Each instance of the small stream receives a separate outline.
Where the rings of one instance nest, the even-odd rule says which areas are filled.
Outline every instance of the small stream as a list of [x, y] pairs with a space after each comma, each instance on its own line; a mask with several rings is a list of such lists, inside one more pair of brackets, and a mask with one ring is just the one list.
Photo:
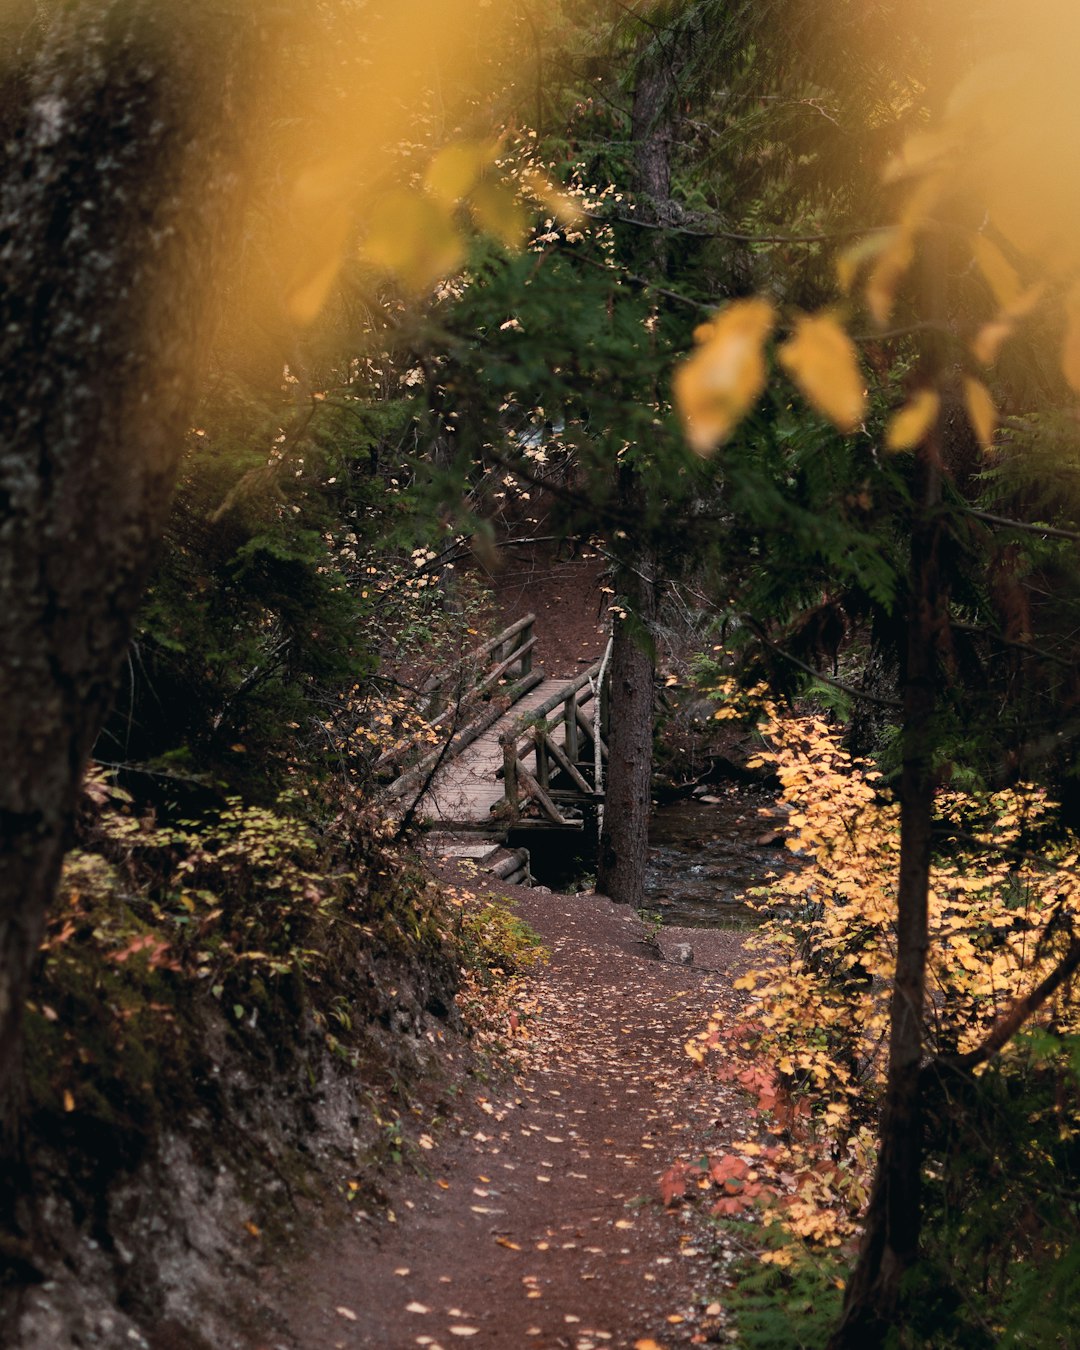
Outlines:
[[[791, 857], [779, 844], [759, 842], [773, 834], [776, 826], [774, 799], [767, 791], [734, 784], [715, 788], [706, 799], [684, 799], [655, 808], [650, 824], [645, 908], [656, 913], [665, 925], [680, 927], [731, 927], [757, 923], [761, 919], [739, 899], [748, 889], [765, 884], [765, 873], [782, 870]], [[595, 843], [580, 832], [553, 829], [512, 832], [509, 843], [530, 848], [534, 878], [555, 890], [572, 891], [593, 887], [595, 867]]]
[[763, 845], [758, 841], [772, 832], [775, 822], [759, 814], [759, 809], [773, 809], [770, 794], [734, 786], [717, 788], [708, 800], [686, 799], [656, 808], [650, 823], [648, 872], [646, 877], [647, 907], [656, 911], [666, 925], [684, 927], [723, 927], [761, 922], [759, 917], [739, 900], [747, 890], [763, 885], [766, 872], [782, 869], [789, 854], [779, 845]]

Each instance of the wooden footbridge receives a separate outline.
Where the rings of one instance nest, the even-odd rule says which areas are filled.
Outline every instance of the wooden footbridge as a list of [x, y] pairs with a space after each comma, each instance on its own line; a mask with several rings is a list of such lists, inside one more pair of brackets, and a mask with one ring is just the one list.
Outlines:
[[[429, 724], [441, 725], [448, 739], [404, 770], [384, 791], [387, 798], [406, 807], [411, 803], [418, 819], [427, 821], [443, 835], [470, 836], [471, 843], [451, 851], [480, 855], [512, 830], [533, 827], [581, 828], [593, 821], [603, 800], [608, 712], [606, 660], [598, 661], [572, 679], [550, 679], [532, 664], [535, 616], [530, 613], [425, 687]], [[495, 864], [497, 871], [507, 862], [501, 858]]]

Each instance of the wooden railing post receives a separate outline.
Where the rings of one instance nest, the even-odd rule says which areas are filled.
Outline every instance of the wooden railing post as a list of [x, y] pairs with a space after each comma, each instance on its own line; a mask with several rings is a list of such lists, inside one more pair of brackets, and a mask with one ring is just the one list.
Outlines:
[[533, 729], [532, 735], [535, 753], [536, 780], [544, 791], [548, 791], [550, 784], [549, 764], [544, 731], [542, 724], [536, 724]]
[[509, 818], [511, 823], [517, 823], [520, 817], [520, 803], [517, 768], [518, 760], [515, 737], [508, 740], [504, 735], [500, 740], [503, 756], [503, 770], [505, 794], [509, 809]]
[[576, 709], [577, 696], [576, 691], [572, 691], [563, 706], [563, 717], [566, 755], [571, 762], [576, 764], [579, 757], [579, 742]]

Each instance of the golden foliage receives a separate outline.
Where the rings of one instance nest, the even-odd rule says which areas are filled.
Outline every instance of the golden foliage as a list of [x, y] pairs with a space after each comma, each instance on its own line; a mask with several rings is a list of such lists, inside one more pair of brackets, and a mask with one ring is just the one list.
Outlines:
[[963, 381], [965, 404], [969, 419], [979, 441], [985, 450], [992, 445], [994, 433], [997, 425], [997, 412], [989, 391], [981, 381], [966, 375]]
[[812, 316], [804, 315], [797, 319], [794, 334], [779, 349], [778, 358], [812, 406], [845, 432], [850, 433], [858, 427], [865, 413], [866, 393], [854, 345], [842, 326], [830, 314]]
[[710, 323], [699, 326], [694, 335], [699, 347], [677, 370], [674, 377], [674, 392], [690, 445], [700, 454], [708, 453], [726, 440], [744, 415], [754, 406], [766, 383], [766, 368], [763, 346], [775, 323], [773, 306], [760, 298], [733, 302]]
[[886, 447], [891, 451], [910, 450], [922, 442], [936, 421], [940, 407], [940, 397], [934, 389], [925, 388], [916, 392], [904, 407], [897, 412], [890, 421], [886, 435]]

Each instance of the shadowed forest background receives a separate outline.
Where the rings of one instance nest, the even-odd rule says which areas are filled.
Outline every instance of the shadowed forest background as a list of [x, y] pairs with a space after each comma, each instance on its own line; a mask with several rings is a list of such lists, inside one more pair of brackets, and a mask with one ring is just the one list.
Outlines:
[[517, 557], [565, 597], [538, 629], [549, 665], [600, 660], [609, 678], [599, 830], [579, 881], [649, 919], [647, 834], [652, 806], [726, 783], [770, 795], [768, 847], [742, 913], [752, 967], [730, 972], [740, 1008], [704, 1021], [684, 1050], [702, 1085], [736, 1083], [754, 1135], [738, 1158], [656, 1157], [665, 1211], [706, 1195], [709, 1225], [738, 1239], [700, 1303], [727, 1309], [714, 1338], [763, 1347], [1071, 1345], [1078, 1300], [1077, 1155], [1080, 657], [1080, 244], [1079, 23], [1066, 5], [790, 2], [301, 0], [296, 3], [2, 0], [0, 12], [0, 1038], [0, 1315], [14, 1345], [218, 1344], [205, 1292], [246, 1242], [295, 1256], [297, 1199], [332, 1209], [342, 1156], [382, 1208], [414, 1122], [403, 1107], [469, 1042], [470, 1073], [491, 1074], [525, 1028], [515, 1001], [538, 941], [503, 896], [455, 888], [425, 854], [424, 792], [472, 720], [508, 697], [512, 676], [478, 687], [469, 656], [513, 621], [505, 578]]

